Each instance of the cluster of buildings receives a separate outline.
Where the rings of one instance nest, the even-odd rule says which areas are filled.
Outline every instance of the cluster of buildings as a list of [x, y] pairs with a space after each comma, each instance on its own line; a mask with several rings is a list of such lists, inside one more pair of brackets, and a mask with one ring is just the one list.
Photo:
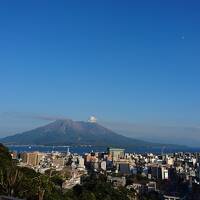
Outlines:
[[[129, 153], [125, 153], [125, 149], [115, 148], [108, 148], [107, 152], [92, 152], [84, 154], [85, 155], [71, 154], [69, 151], [65, 153], [57, 152], [46, 153], [36, 152], [25, 152], [18, 154], [14, 153], [12, 154], [13, 158], [19, 160], [19, 165], [29, 167], [41, 173], [45, 173], [46, 170], [53, 169], [56, 171], [61, 171], [67, 168], [69, 171], [70, 176], [68, 176], [63, 184], [63, 188], [67, 189], [71, 188], [77, 184], [81, 184], [81, 177], [86, 175], [92, 172], [105, 174], [107, 177], [107, 181], [111, 182], [116, 187], [123, 186], [128, 188], [126, 189], [134, 189], [138, 195], [144, 192], [154, 191], [163, 195], [164, 199], [178, 200], [179, 199], [185, 199], [188, 192], [192, 191], [192, 187], [200, 184], [200, 153], [178, 153], [158, 155], [150, 153], [143, 154]], [[163, 184], [165, 189], [171, 186], [169, 185], [177, 184], [178, 182], [188, 187], [186, 191], [184, 188], [185, 193], [178, 190], [168, 189], [168, 191], [163, 191], [162, 188]], [[130, 177], [136, 177], [131, 183]]]

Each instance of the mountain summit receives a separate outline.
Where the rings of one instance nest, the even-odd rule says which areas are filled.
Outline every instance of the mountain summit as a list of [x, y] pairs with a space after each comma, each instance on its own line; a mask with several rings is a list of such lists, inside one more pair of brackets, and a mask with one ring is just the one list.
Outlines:
[[22, 133], [11, 136], [6, 137], [0, 140], [2, 142], [6, 144], [30, 145], [89, 145], [106, 146], [110, 145], [115, 146], [137, 146], [150, 145], [151, 143], [146, 142], [126, 137], [118, 134], [104, 127], [97, 123], [86, 122], [80, 121], [76, 121], [65, 119], [67, 120], [57, 120], [47, 125]]

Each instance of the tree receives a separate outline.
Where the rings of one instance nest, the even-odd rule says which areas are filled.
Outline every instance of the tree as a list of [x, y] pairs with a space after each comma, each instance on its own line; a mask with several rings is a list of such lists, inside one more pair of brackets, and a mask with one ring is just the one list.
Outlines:
[[18, 167], [12, 165], [4, 169], [0, 169], [0, 182], [1, 190], [5, 195], [14, 196], [17, 192], [18, 188], [20, 187], [22, 178], [23, 178], [23, 174], [19, 169]]
[[95, 194], [91, 192], [87, 191], [83, 192], [80, 196], [80, 200], [96, 200]]

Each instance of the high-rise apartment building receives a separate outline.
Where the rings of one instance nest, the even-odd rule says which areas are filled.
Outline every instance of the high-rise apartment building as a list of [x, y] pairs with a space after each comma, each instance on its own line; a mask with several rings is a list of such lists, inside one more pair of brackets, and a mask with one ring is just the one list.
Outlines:
[[116, 148], [108, 148], [108, 153], [109, 157], [111, 157], [113, 161], [115, 161], [119, 160], [119, 159], [124, 157], [125, 150], [124, 149]]

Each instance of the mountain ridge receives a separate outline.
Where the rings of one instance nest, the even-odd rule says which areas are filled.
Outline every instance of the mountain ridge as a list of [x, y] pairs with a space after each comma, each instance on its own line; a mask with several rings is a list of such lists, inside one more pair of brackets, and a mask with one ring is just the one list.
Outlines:
[[[0, 143], [1, 142], [5, 144], [24, 145], [82, 145], [105, 146], [124, 147], [131, 146], [163, 146], [163, 144], [153, 143], [145, 141], [127, 137], [119, 134], [97, 123], [86, 122], [82, 121], [74, 121], [70, 119], [66, 119], [60, 120], [60, 119], [55, 121], [44, 126], [39, 127], [32, 130], [27, 131], [10, 136], [0, 139]], [[175, 145], [169, 145], [172, 146], [177, 146]]]

